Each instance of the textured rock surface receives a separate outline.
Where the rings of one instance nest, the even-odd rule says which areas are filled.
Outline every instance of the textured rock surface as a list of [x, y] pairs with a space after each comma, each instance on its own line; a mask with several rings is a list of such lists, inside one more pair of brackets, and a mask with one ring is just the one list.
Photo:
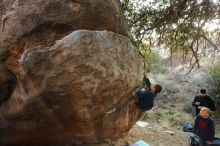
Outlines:
[[[138, 51], [131, 43], [127, 33], [127, 26], [121, 13], [119, 2], [115, 0], [77, 0], [73, 1], [63, 0], [50, 0], [46, 1], [40, 0], [0, 0], [0, 26], [1, 30], [0, 43], [0, 75], [5, 77], [0, 77], [0, 85], [7, 84], [7, 87], [1, 85], [0, 94], [6, 94], [2, 101], [0, 108], [0, 145], [29, 145], [64, 145], [68, 144], [81, 145], [87, 145], [93, 143], [102, 143], [104, 140], [119, 137], [131, 127], [139, 117], [141, 112], [135, 107], [133, 94], [140, 84], [142, 79], [142, 71], [141, 60]], [[7, 94], [4, 89], [8, 89]]]
[[0, 105], [7, 101], [11, 96], [15, 88], [16, 84], [16, 78], [14, 74], [3, 65], [0, 65], [0, 94], [1, 92], [0, 97]]
[[[69, 33], [73, 30], [83, 29], [96, 30], [107, 30], [111, 31], [128, 36], [128, 29], [126, 21], [123, 16], [119, 1], [117, 0], [54, 0], [0, 0], [0, 29], [1, 35], [0, 40], [0, 44], [4, 43], [4, 45], [10, 45], [19, 42], [22, 46], [28, 37], [29, 43], [40, 43], [41, 45], [45, 43], [51, 43], [58, 38], [63, 34]], [[25, 44], [25, 47], [28, 47], [28, 44]]]

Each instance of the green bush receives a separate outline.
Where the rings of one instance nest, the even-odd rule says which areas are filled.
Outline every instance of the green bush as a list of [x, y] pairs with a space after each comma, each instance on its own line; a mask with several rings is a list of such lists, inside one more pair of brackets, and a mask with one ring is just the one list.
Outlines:
[[169, 116], [172, 116], [176, 113], [170, 109], [169, 108], [169, 112], [168, 110], [165, 114]]
[[215, 96], [214, 97], [218, 94], [220, 94], [220, 62], [217, 63], [213, 65], [213, 66], [209, 68], [209, 74], [206, 79], [207, 83], [208, 83], [210, 90], [210, 92], [211, 96]]

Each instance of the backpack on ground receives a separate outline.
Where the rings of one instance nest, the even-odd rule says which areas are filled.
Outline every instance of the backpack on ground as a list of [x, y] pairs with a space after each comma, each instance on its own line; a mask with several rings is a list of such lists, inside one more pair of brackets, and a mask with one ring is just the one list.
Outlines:
[[184, 123], [182, 129], [184, 132], [193, 132], [193, 127], [190, 123], [186, 122], [188, 123]]

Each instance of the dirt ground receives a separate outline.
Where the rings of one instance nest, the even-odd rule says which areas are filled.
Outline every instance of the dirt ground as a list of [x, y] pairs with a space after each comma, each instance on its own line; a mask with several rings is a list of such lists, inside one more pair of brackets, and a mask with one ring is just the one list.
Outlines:
[[143, 128], [136, 125], [134, 125], [132, 129], [129, 131], [128, 135], [127, 135], [116, 143], [114, 144], [117, 146], [122, 146], [128, 143], [129, 144], [135, 143], [135, 142], [139, 140], [143, 140], [147, 143], [152, 146], [186, 146], [188, 145], [188, 141], [187, 139], [189, 135], [188, 133], [185, 133], [179, 130], [177, 130], [173, 128], [162, 127], [160, 124], [154, 123], [149, 123], [149, 125]]
[[144, 127], [142, 127], [137, 124], [134, 125], [127, 135], [126, 135], [115, 142], [115, 146], [123, 146], [127, 144], [131, 144], [134, 143], [139, 140], [143, 140], [147, 143], [152, 146], [188, 146], [188, 137], [193, 134], [183, 132], [180, 126], [172, 126], [168, 124], [164, 119], [164, 121], [160, 121], [160, 119], [157, 119], [157, 121], [149, 120], [145, 119], [145, 116], [142, 121], [146, 122], [148, 124]]

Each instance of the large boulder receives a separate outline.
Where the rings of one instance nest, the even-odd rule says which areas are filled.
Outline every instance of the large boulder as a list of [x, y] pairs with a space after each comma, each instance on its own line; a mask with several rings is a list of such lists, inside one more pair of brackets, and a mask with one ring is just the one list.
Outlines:
[[134, 100], [135, 91], [139, 86], [141, 82], [141, 62], [140, 57], [136, 49], [127, 37], [115, 33], [104, 31], [98, 31], [78, 30], [58, 41], [52, 46], [46, 49], [41, 47], [25, 51], [19, 61], [20, 67], [17, 75], [18, 83], [13, 96], [8, 102], [0, 107], [0, 121], [5, 121], [0, 124], [0, 134], [1, 142], [14, 145], [33, 145], [65, 143], [81, 144], [88, 143], [97, 143], [109, 138], [117, 137], [128, 130], [140, 116], [140, 111], [135, 107]]
[[100, 143], [109, 139], [116, 138], [127, 132], [140, 116], [141, 112], [135, 104], [135, 92], [138, 88], [142, 79], [142, 69], [141, 58], [137, 49], [132, 44], [129, 36], [126, 22], [122, 14], [119, 1], [115, 0], [46, 0], [0, 0], [0, 26], [1, 30], [0, 41], [0, 75], [5, 76], [0, 78], [0, 85], [7, 84], [7, 87], [1, 88], [0, 94], [7, 94], [0, 103], [0, 145], [10, 146], [69, 145], [88, 145]]
[[[4, 47], [13, 43], [24, 45], [26, 42], [25, 47], [32, 46], [38, 44], [49, 44], [61, 37], [75, 30], [81, 29], [98, 30], [107, 30], [118, 33], [123, 35], [128, 36], [128, 26], [125, 18], [123, 15], [119, 0], [45, 0], [0, 0], [0, 30], [1, 34], [0, 39], [0, 44]], [[27, 45], [26, 39], [29, 40]]]

